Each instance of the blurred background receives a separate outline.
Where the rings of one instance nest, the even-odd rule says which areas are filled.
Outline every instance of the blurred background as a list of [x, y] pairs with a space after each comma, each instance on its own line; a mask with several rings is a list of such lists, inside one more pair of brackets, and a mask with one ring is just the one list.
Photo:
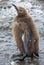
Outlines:
[[0, 65], [10, 65], [10, 60], [12, 59], [10, 59], [13, 54], [19, 54], [19, 49], [17, 47], [12, 35], [12, 27], [13, 17], [17, 15], [17, 13], [13, 6], [12, 7], [12, 3], [18, 6], [21, 6], [27, 9], [34, 19], [37, 26], [39, 30], [40, 36], [40, 40], [39, 44], [40, 48], [39, 53], [40, 57], [38, 61], [37, 59], [36, 62], [26, 63], [21, 63], [17, 65], [30, 65], [28, 64], [33, 65], [44, 65], [44, 0], [0, 0]]

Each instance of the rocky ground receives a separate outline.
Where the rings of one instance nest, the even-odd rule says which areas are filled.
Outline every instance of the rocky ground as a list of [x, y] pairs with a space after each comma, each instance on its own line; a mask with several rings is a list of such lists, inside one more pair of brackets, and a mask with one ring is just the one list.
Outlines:
[[[19, 51], [13, 38], [13, 36], [12, 36], [12, 22], [13, 22], [13, 18], [17, 14], [16, 11], [12, 5], [12, 3], [16, 4], [17, 6], [22, 6], [25, 7], [29, 11], [33, 18], [33, 17], [38, 28], [40, 33], [40, 43], [39, 43], [39, 46], [40, 46], [40, 53], [39, 54], [40, 54], [40, 58], [38, 60], [31, 62], [32, 63], [26, 62], [24, 63], [24, 62], [17, 64], [17, 65], [29, 65], [30, 64], [30, 65], [44, 65], [44, 1], [41, 0], [0, 0], [0, 65], [10, 65], [10, 61], [11, 59], [10, 58], [12, 56], [12, 54], [16, 54], [19, 53]], [[16, 64], [15, 65], [16, 65]]]

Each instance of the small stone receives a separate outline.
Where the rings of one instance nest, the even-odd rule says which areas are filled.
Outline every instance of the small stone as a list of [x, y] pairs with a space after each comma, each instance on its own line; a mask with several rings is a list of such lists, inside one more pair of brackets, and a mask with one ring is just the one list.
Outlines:
[[11, 65], [15, 65], [15, 62], [13, 61], [12, 60]]
[[6, 9], [6, 7], [3, 8]]
[[11, 6], [6, 6], [9, 8], [11, 8]]

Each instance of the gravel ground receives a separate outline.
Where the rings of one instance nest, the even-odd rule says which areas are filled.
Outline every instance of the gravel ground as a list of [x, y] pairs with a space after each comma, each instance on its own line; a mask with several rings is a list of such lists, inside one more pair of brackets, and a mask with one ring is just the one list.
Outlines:
[[[30, 63], [28, 62], [24, 62], [20, 63], [22, 62], [16, 64], [19, 65], [30, 65], [28, 64], [33, 65], [44, 65], [44, 44], [43, 46], [44, 42], [44, 1], [40, 0], [33, 0], [35, 1], [31, 0], [0, 0], [0, 65], [10, 65], [11, 57], [13, 54], [18, 54], [19, 52], [19, 51], [13, 38], [12, 33], [12, 27], [13, 17], [17, 14], [16, 11], [12, 5], [12, 3], [17, 5], [18, 6], [22, 6], [26, 8], [30, 13], [34, 19], [37, 26], [39, 30], [40, 34], [40, 45], [39, 43], [40, 48], [40, 52], [39, 55], [40, 53], [40, 58], [37, 60]], [[15, 63], [14, 65], [16, 65]]]

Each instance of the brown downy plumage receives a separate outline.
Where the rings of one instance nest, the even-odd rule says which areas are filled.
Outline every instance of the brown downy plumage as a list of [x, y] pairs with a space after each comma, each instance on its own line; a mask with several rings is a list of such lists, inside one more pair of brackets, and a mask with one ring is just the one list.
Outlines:
[[[39, 56], [38, 52], [39, 54], [39, 33], [34, 21], [30, 15], [25, 8], [21, 7], [17, 7], [16, 5], [12, 4], [15, 8], [17, 12], [17, 15], [14, 19], [13, 26], [12, 30], [13, 28], [13, 37], [15, 38], [17, 45], [17, 46], [19, 49], [21, 53], [21, 54], [25, 54], [24, 53], [28, 55], [29, 57], [30, 55], [32, 59], [33, 57], [33, 53], [37, 56]], [[24, 46], [24, 44], [22, 40], [22, 35], [25, 33], [26, 36], [28, 36], [28, 32], [31, 32], [31, 42], [29, 38], [28, 43], [26, 47], [28, 48], [28, 52], [26, 53]]]

